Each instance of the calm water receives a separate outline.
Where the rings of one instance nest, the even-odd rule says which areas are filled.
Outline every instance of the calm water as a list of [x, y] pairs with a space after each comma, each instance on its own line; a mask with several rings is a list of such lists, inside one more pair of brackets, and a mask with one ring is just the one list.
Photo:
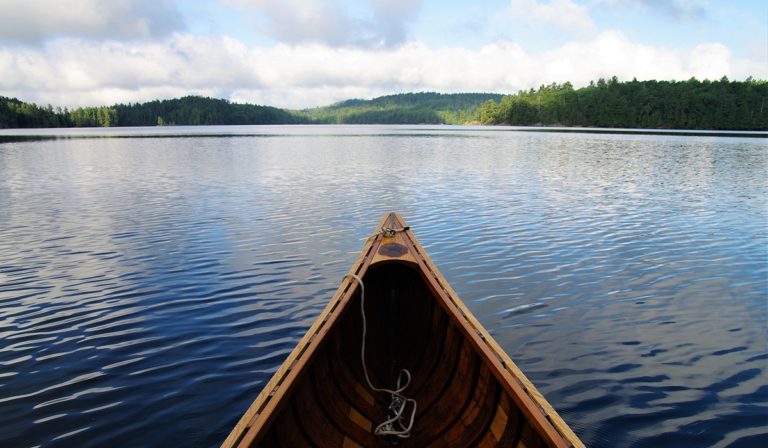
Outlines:
[[766, 139], [738, 138], [509, 132], [498, 128], [406, 127], [254, 127], [117, 131], [144, 138], [78, 138], [0, 143], [0, 446], [213, 446], [220, 443], [332, 294], [383, 212], [400, 210], [456, 291], [590, 447], [767, 446], [768, 433], [768, 148]]

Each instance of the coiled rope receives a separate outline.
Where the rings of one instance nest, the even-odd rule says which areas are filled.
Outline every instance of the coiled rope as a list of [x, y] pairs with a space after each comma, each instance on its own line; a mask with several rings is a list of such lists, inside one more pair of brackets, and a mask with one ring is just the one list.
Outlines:
[[379, 232], [377, 233], [381, 234], [386, 237], [393, 237], [397, 232], [401, 232], [409, 230], [410, 228], [411, 227], [407, 226], [400, 228], [392, 228], [384, 226], [383, 226]]
[[[411, 373], [406, 369], [402, 369], [398, 375], [397, 381], [395, 389], [378, 388], [373, 385], [369, 376], [365, 357], [367, 324], [364, 307], [365, 301], [365, 288], [362, 279], [358, 276], [354, 274], [348, 274], [346, 275], [359, 283], [361, 290], [361, 300], [362, 334], [361, 357], [363, 372], [367, 383], [370, 389], [377, 392], [389, 393], [391, 397], [390, 404], [388, 410], [392, 416], [377, 426], [374, 431], [374, 435], [383, 436], [391, 435], [402, 438], [406, 438], [410, 437], [415, 417], [417, 406], [416, 399], [407, 398], [401, 393], [409, 386], [411, 379]], [[412, 410], [407, 426], [404, 423], [405, 417], [403, 414], [408, 403], [412, 403]], [[401, 382], [405, 378], [404, 384]]]
[[378, 236], [378, 235], [382, 235], [389, 238], [393, 237], [397, 233], [406, 231], [410, 229], [410, 226], [406, 226], [401, 228], [392, 228], [383, 226], [379, 231], [367, 237], [360, 239], [366, 241]]

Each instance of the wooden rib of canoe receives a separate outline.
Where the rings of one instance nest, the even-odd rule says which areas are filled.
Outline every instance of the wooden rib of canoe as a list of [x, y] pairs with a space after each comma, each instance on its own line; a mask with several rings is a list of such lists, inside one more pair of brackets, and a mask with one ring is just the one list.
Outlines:
[[403, 394], [416, 400], [418, 405], [410, 438], [374, 435], [374, 428], [388, 417], [389, 394], [369, 390], [361, 365], [362, 321], [360, 310], [360, 284], [350, 276], [345, 277], [331, 301], [246, 412], [224, 442], [222, 447], [406, 447], [584, 447], [579, 439], [464, 305], [436, 268], [401, 217], [393, 213], [384, 215], [377, 229], [391, 229], [395, 232], [379, 231], [366, 242], [360, 256], [350, 272], [363, 279], [367, 321], [366, 360], [372, 384], [379, 386], [394, 386], [401, 368], [406, 368], [412, 373], [412, 380]]

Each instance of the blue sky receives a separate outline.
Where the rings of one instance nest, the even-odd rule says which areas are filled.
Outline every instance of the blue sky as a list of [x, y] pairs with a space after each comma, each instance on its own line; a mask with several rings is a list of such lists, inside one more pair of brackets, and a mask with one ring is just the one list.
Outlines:
[[108, 104], [197, 94], [286, 107], [310, 107], [354, 97], [368, 98], [389, 93], [412, 91], [469, 92], [476, 91], [510, 93], [547, 83], [571, 81], [577, 87], [600, 77], [651, 79], [728, 78], [768, 78], [768, 5], [767, 1], [661, 0], [490, 0], [473, 2], [452, 0], [186, 0], [129, 0], [106, 2], [99, 0], [0, 0], [0, 95], [65, 106]]

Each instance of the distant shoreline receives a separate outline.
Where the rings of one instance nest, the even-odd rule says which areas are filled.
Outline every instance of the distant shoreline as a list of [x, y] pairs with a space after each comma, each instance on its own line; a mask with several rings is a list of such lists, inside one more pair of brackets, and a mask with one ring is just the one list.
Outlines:
[[322, 107], [294, 110], [262, 105], [235, 103], [222, 99], [194, 96], [138, 103], [68, 109], [45, 107], [11, 98], [0, 97], [0, 128], [65, 128], [154, 126], [322, 124], [402, 124], [455, 125], [468, 124], [525, 126], [564, 129], [604, 129], [628, 129], [635, 133], [640, 129], [750, 131], [768, 131], [768, 81], [757, 80], [731, 81], [724, 77], [716, 81], [699, 81], [693, 78], [686, 81], [639, 81], [621, 82], [615, 77], [576, 89], [570, 83], [543, 85], [537, 90], [532, 89], [507, 95], [496, 93], [447, 93], [427, 92], [394, 94], [368, 100], [352, 99]]
[[[124, 127], [32, 128], [0, 129], [0, 143], [64, 139], [136, 138], [191, 138], [290, 136], [295, 135], [325, 135], [313, 130], [323, 128], [330, 129], [337, 128], [356, 129], [360, 132], [348, 132], [348, 135], [359, 135], [384, 134], [399, 135], [411, 131], [421, 133], [433, 133], [457, 131], [474, 132], [517, 132], [615, 135], [711, 137], [742, 138], [768, 138], [768, 131], [689, 130], [683, 129], [643, 129], [550, 126], [525, 126], [468, 124], [448, 125], [420, 124], [289, 124], [285, 125], [219, 125]], [[313, 129], [312, 132], [301, 132], [305, 129]]]

